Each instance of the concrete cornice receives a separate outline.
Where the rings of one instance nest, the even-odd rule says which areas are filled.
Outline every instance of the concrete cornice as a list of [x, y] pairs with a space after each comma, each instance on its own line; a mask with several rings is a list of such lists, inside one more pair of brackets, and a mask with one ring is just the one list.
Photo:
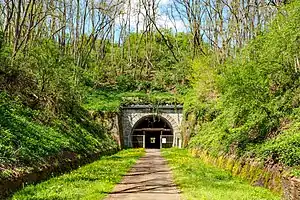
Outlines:
[[181, 110], [183, 109], [183, 105], [169, 105], [165, 104], [167, 105], [135, 105], [121, 106], [121, 109], [124, 110], [129, 110], [134, 109], [132, 110], [141, 109], [158, 109], [162, 110], [166, 109], [177, 110]]

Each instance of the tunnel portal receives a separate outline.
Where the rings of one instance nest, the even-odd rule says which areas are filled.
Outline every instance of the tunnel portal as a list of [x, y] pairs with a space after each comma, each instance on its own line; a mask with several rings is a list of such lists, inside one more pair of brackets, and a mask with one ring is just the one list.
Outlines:
[[180, 130], [181, 123], [183, 114], [182, 113], [183, 106], [179, 105], [162, 105], [158, 106], [146, 105], [129, 105], [131, 106], [122, 107], [121, 112], [120, 128], [121, 140], [121, 146], [125, 147], [129, 147], [158, 148], [181, 147], [182, 143], [182, 138]]
[[169, 148], [173, 146], [173, 130], [170, 124], [167, 120], [162, 117], [153, 115], [149, 115], [142, 118], [137, 122], [133, 128], [132, 133], [132, 141], [133, 147], [138, 148], [142, 147], [147, 148]]

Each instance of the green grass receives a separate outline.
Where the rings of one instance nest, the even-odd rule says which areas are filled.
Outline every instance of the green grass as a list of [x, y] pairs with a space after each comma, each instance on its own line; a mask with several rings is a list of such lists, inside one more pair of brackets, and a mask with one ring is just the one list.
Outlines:
[[97, 90], [91, 90], [88, 95], [84, 102], [83, 107], [88, 110], [99, 111], [106, 111], [115, 112], [119, 111], [120, 105], [139, 104], [151, 104], [155, 105], [160, 104], [183, 104], [181, 95], [177, 94], [172, 94], [168, 92], [148, 92], [150, 93], [135, 91], [120, 91], [113, 89], [99, 89]]
[[0, 165], [6, 170], [0, 170], [0, 179], [12, 177], [16, 175], [40, 166], [48, 162], [49, 157], [57, 156], [61, 151], [68, 151], [83, 156], [98, 152], [105, 152], [117, 147], [116, 143], [103, 125], [96, 121], [89, 115], [87, 111], [81, 108], [74, 108], [72, 112], [67, 115], [62, 115], [54, 116], [45, 111], [38, 111], [25, 106], [19, 100], [13, 99], [1, 91], [0, 98]]
[[211, 166], [207, 165], [197, 158], [192, 157], [188, 150], [182, 149], [163, 149], [163, 156], [167, 159], [169, 164], [172, 169], [176, 183], [179, 187], [181, 189], [183, 198], [189, 200], [193, 199], [198, 200], [278, 200], [281, 198], [265, 188], [257, 187], [252, 186], [246, 182], [232, 176], [230, 173], [218, 168]]
[[300, 178], [300, 171], [299, 166], [298, 168], [292, 169], [291, 174], [292, 175], [298, 178]]
[[74, 200], [78, 199], [87, 200], [98, 200], [102, 199], [110, 192], [111, 192], [115, 184], [119, 183], [122, 177], [136, 161], [140, 157], [144, 154], [144, 149], [131, 149], [129, 150], [124, 150], [114, 155], [101, 157], [98, 161], [95, 162], [82, 167], [67, 174], [58, 177], [52, 178], [49, 180], [36, 185], [31, 185], [26, 187], [15, 194], [12, 198], [12, 200], [69, 200], [67, 199]]

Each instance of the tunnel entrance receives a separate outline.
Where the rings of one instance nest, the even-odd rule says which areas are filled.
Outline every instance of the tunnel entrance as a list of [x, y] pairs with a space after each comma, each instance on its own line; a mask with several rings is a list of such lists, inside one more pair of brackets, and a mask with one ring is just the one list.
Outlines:
[[132, 131], [132, 143], [133, 147], [138, 148], [157, 148], [155, 149], [164, 148], [169, 148], [173, 146], [173, 130], [169, 122], [165, 119], [159, 116], [151, 115], [152, 116], [148, 116], [144, 117], [137, 122]]

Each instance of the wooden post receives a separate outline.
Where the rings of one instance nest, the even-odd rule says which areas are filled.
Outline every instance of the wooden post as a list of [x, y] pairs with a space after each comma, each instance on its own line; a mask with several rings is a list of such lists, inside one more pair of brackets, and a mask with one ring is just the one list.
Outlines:
[[162, 135], [163, 131], [161, 131], [160, 138], [160, 150], [162, 147], [162, 137], [163, 133]]
[[145, 148], [145, 141], [146, 143], [145, 138], [145, 131], [143, 131], [143, 148]]

